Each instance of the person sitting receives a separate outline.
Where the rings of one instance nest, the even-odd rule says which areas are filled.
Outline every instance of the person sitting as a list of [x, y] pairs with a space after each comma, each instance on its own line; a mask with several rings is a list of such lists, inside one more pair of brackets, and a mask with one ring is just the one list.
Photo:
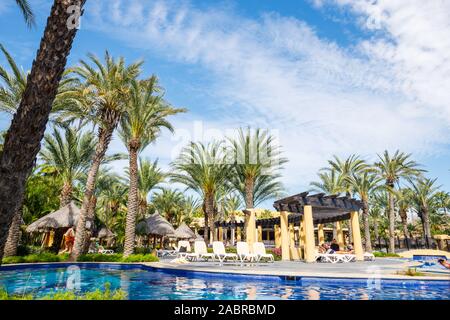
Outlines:
[[330, 247], [333, 251], [337, 251], [336, 252], [340, 250], [339, 245], [336, 240], [337, 239], [333, 239], [331, 244]]
[[445, 267], [446, 269], [450, 269], [450, 263], [444, 259], [440, 258], [442, 259], [438, 259], [438, 263]]
[[321, 243], [323, 244], [320, 244], [318, 248], [318, 252], [322, 254], [326, 253], [327, 249], [325, 247], [325, 243]]

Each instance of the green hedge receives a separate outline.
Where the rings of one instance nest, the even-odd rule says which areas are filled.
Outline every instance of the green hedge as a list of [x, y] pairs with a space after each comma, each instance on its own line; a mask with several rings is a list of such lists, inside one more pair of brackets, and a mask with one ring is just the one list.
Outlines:
[[156, 262], [160, 260], [157, 257], [151, 254], [137, 254], [131, 255], [126, 258], [124, 258], [122, 254], [113, 254], [109, 255], [101, 254], [86, 254], [88, 255], [83, 255], [79, 257], [78, 261], [83, 262], [125, 262], [129, 263], [136, 262]]
[[[160, 260], [157, 257], [151, 254], [141, 254], [131, 255], [125, 259], [122, 254], [114, 254], [110, 255], [102, 254], [88, 254], [86, 255], [81, 255], [78, 260], [80, 262], [125, 262], [129, 263], [136, 262], [156, 262]], [[63, 262], [68, 261], [69, 255], [67, 254], [58, 255], [50, 253], [42, 253], [40, 254], [33, 254], [25, 256], [19, 256], [7, 257], [3, 258], [3, 264], [35, 263], [54, 262]]]
[[24, 256], [19, 256], [7, 257], [3, 258], [2, 263], [5, 264], [32, 263], [55, 262], [63, 262], [68, 260], [69, 256], [68, 254], [57, 255], [52, 253], [48, 253], [32, 254]]
[[71, 291], [65, 292], [58, 292], [52, 293], [40, 298], [37, 298], [31, 294], [23, 295], [14, 295], [10, 294], [4, 289], [0, 289], [0, 300], [125, 300], [127, 297], [126, 293], [122, 290], [110, 290], [110, 284], [106, 283], [103, 290], [99, 289], [79, 295]]
[[374, 251], [373, 254], [376, 257], [401, 257], [397, 254], [393, 253], [388, 253], [376, 251]]

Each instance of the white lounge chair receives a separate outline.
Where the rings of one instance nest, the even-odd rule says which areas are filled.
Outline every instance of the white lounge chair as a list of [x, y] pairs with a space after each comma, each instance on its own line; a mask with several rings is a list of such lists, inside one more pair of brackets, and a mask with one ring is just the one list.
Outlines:
[[191, 260], [198, 261], [198, 259], [202, 259], [207, 260], [212, 259], [214, 262], [214, 253], [208, 253], [206, 243], [203, 241], [195, 241], [194, 246], [194, 253], [189, 253], [186, 257]]
[[106, 249], [102, 246], [99, 246], [98, 251], [98, 253], [103, 254], [109, 255], [114, 254], [114, 251], [110, 249]]
[[257, 242], [253, 243], [253, 251], [257, 256], [258, 262], [262, 260], [262, 259], [266, 259], [270, 262], [274, 262], [274, 256], [271, 254], [266, 253], [266, 249], [264, 243], [262, 242]]
[[[189, 241], [183, 240], [182, 240], [178, 242], [178, 245], [176, 250], [177, 252], [177, 257], [180, 258], [187, 258], [187, 256], [191, 254], [191, 247]], [[180, 252], [181, 247], [185, 247], [186, 249], [186, 251], [184, 252]]]
[[364, 254], [364, 260], [367, 261], [373, 261], [375, 260], [375, 256], [372, 253], [366, 252]]
[[214, 255], [220, 262], [221, 263], [227, 260], [230, 260], [237, 261], [238, 257], [237, 254], [233, 253], [226, 253], [225, 248], [222, 242], [218, 241], [214, 241], [213, 244], [213, 249]]
[[258, 260], [258, 255], [254, 253], [250, 253], [249, 246], [247, 242], [237, 242], [236, 249], [237, 247], [237, 255], [242, 264], [243, 263], [246, 261], [251, 262], [257, 262]]
[[318, 262], [331, 263], [335, 264], [333, 263], [345, 262], [347, 259], [343, 254], [329, 253], [333, 251], [329, 250], [325, 253], [318, 253], [316, 250], [316, 261]]

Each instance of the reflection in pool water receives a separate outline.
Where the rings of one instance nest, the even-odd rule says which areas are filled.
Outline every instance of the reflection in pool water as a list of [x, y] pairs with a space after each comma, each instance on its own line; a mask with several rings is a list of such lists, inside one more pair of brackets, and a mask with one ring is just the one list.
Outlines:
[[72, 284], [77, 291], [88, 291], [104, 287], [104, 283], [110, 283], [112, 289], [120, 288], [128, 294], [128, 298], [133, 300], [152, 299], [287, 299], [313, 300], [348, 299], [356, 300], [379, 299], [450, 299], [450, 282], [431, 283], [427, 282], [394, 281], [382, 282], [380, 287], [369, 286], [363, 279], [358, 281], [333, 279], [325, 280], [310, 278], [305, 278], [295, 281], [284, 280], [278, 277], [259, 277], [197, 273], [188, 273], [164, 271], [147, 268], [131, 267], [83, 265], [78, 274], [64, 266], [55, 267], [51, 266], [35, 268], [22, 268], [14, 270], [7, 268], [0, 269], [0, 287], [6, 288], [8, 292], [17, 294], [34, 293], [39, 297], [60, 290], [66, 290], [67, 284], [74, 280], [69, 277], [78, 277], [79, 283]]

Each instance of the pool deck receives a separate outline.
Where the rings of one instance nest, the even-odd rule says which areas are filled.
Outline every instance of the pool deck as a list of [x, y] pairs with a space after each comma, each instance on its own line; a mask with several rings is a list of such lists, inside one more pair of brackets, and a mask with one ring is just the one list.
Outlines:
[[450, 275], [442, 274], [443, 275], [433, 274], [425, 276], [407, 276], [396, 273], [400, 271], [404, 271], [409, 267], [413, 267], [419, 265], [418, 263], [399, 259], [388, 258], [384, 258], [369, 262], [359, 262], [332, 264], [324, 263], [306, 263], [298, 261], [277, 261], [273, 263], [261, 263], [250, 265], [245, 265], [225, 263], [221, 265], [217, 262], [192, 262], [185, 264], [174, 263], [169, 259], [161, 260], [160, 262], [144, 263], [144, 264], [155, 268], [175, 270], [204, 272], [233, 274], [283, 276], [296, 277], [342, 278], [343, 279], [359, 279], [376, 278], [396, 280], [445, 280], [450, 281]]

